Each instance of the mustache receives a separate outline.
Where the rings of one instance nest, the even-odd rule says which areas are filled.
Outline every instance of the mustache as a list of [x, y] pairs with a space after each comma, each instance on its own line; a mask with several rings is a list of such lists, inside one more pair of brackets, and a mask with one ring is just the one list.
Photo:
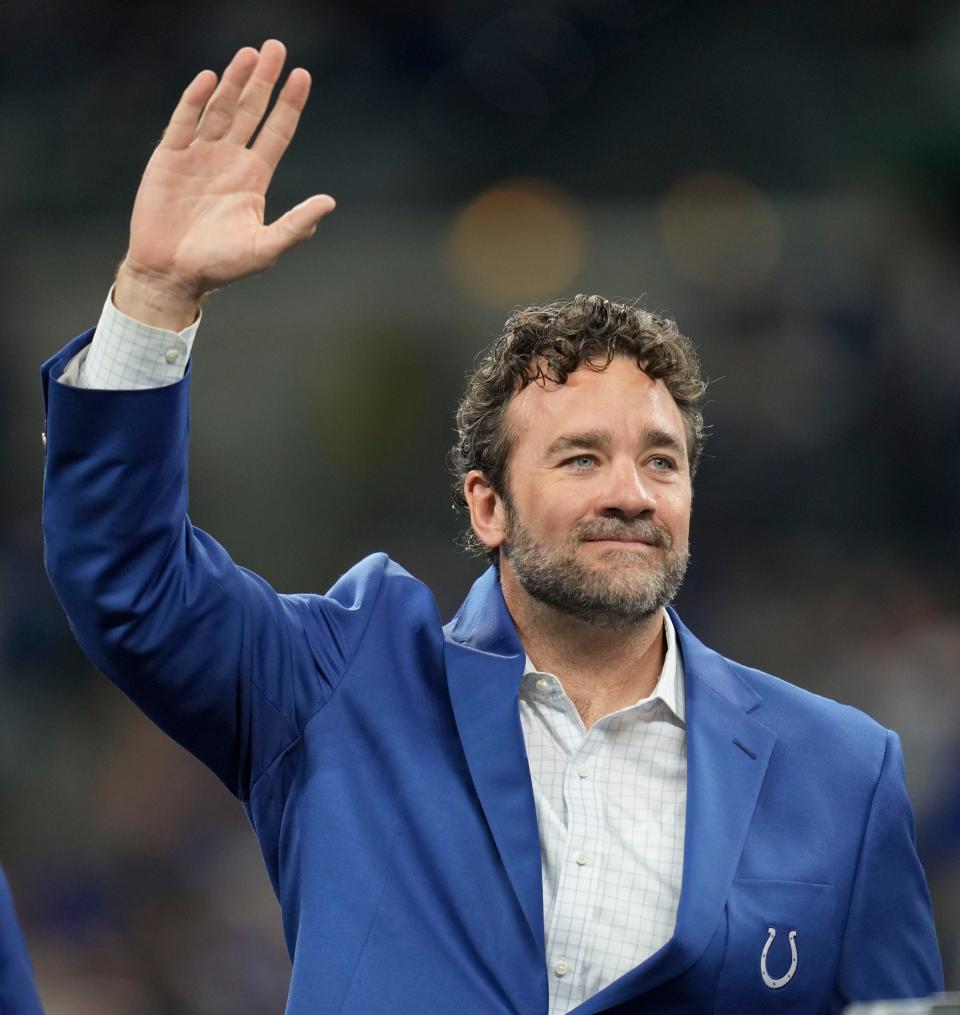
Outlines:
[[611, 518], [609, 519], [599, 519], [585, 523], [577, 529], [576, 536], [581, 541], [593, 541], [607, 539], [639, 540], [661, 549], [671, 549], [673, 541], [669, 532], [655, 525], [648, 520], [639, 518], [631, 521]]

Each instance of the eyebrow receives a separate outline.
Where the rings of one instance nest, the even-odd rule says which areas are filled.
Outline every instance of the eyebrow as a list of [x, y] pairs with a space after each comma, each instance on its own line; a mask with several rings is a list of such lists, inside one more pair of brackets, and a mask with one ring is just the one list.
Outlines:
[[[547, 457], [553, 457], [562, 453], [578, 450], [600, 450], [612, 443], [612, 433], [603, 429], [579, 433], [562, 435], [552, 442], [546, 452]], [[686, 446], [676, 435], [661, 429], [653, 428], [641, 431], [639, 436], [644, 449], [659, 447], [670, 451], [685, 459], [686, 455]]]

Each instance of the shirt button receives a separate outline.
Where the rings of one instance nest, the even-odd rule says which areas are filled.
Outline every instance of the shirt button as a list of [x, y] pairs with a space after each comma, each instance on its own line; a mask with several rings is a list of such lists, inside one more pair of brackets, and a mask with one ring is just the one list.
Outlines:
[[172, 348], [165, 351], [164, 358], [168, 364], [173, 364], [177, 362], [180, 356], [178, 350]]
[[547, 678], [541, 677], [536, 680], [536, 687], [540, 690], [546, 690], [550, 687], [550, 683]]
[[586, 865], [589, 859], [587, 854], [583, 851], [579, 851], [574, 858], [576, 863], [581, 866]]
[[563, 977], [569, 972], [570, 968], [569, 964], [564, 960], [560, 960], [553, 967], [555, 975], [559, 977]]
[[585, 779], [589, 777], [591, 773], [590, 767], [586, 765], [581, 765], [577, 767], [577, 774], [581, 779]]

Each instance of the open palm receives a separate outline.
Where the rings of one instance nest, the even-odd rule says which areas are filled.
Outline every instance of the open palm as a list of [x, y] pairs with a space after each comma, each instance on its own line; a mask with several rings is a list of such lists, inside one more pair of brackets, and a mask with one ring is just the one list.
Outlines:
[[[293, 208], [271, 225], [264, 224], [265, 194], [275, 169], [294, 134], [311, 85], [308, 72], [298, 68], [290, 74], [269, 117], [263, 119], [286, 55], [282, 43], [270, 39], [260, 50], [240, 49], [224, 72], [219, 84], [213, 71], [202, 71], [184, 92], [161, 141], [151, 157], [138, 190], [131, 221], [130, 243], [122, 270], [193, 298], [274, 264], [283, 252], [312, 235], [320, 218], [334, 207], [332, 198], [317, 194]], [[259, 126], [255, 142], [247, 146]]]

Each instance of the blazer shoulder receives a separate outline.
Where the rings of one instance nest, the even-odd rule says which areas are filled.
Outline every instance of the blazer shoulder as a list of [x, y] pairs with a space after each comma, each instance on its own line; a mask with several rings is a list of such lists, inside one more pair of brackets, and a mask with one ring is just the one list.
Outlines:
[[434, 603], [434, 597], [428, 587], [385, 553], [376, 552], [360, 560], [341, 576], [325, 595], [347, 609], [359, 610], [376, 606], [383, 600], [394, 606], [403, 601], [424, 602]]
[[882, 764], [891, 732], [861, 710], [807, 690], [776, 676], [731, 660], [727, 660], [737, 675], [759, 695], [760, 703], [754, 712], [757, 719], [775, 730], [781, 740], [821, 756], [843, 758], [845, 767], [877, 774]]
[[400, 640], [424, 626], [435, 629], [440, 638], [440, 617], [433, 594], [427, 586], [383, 552], [376, 552], [362, 559], [345, 572], [323, 596], [308, 595], [287, 595], [282, 598], [304, 616], [306, 630], [311, 641], [334, 632], [351, 632], [346, 638], [340, 638], [345, 656], [350, 656], [369, 635], [390, 640]]

